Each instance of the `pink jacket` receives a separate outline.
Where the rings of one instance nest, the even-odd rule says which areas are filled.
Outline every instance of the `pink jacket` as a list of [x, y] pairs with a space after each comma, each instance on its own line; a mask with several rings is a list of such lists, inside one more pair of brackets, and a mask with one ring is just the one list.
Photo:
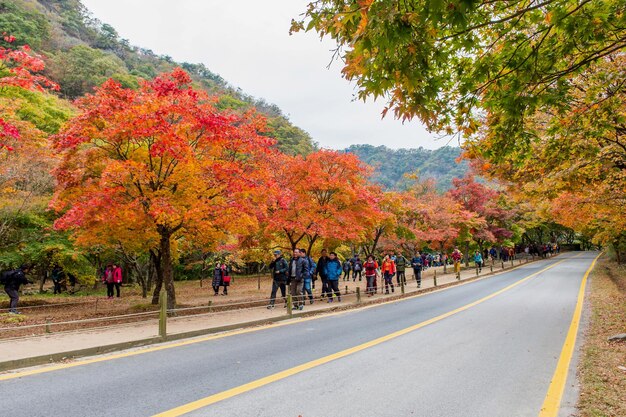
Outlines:
[[121, 283], [122, 281], [122, 271], [121, 267], [117, 266], [113, 271], [113, 282], [116, 283]]

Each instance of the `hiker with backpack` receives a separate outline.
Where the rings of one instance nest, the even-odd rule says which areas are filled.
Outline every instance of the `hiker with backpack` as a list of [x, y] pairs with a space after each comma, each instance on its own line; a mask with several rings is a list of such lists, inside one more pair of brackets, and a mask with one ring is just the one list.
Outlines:
[[421, 286], [422, 275], [423, 263], [422, 257], [419, 252], [416, 252], [415, 256], [411, 259], [411, 264], [417, 284], [417, 288], [420, 288]]
[[328, 279], [326, 275], [326, 268], [325, 270], [326, 265], [329, 260], [326, 249], [322, 249], [320, 258], [317, 263], [316, 275], [320, 275], [319, 276], [322, 282], [321, 297], [324, 298], [329, 293]]
[[396, 257], [395, 261], [397, 276], [397, 282], [398, 286], [405, 285], [406, 285], [406, 279], [405, 272], [407, 264], [409, 263], [407, 259], [401, 254], [400, 254]]
[[350, 261], [347, 258], [343, 263], [343, 270], [344, 274], [343, 277], [343, 281], [349, 280], [350, 279], [351, 265]]
[[10, 298], [10, 304], [9, 313], [12, 314], [22, 314], [16, 310], [19, 300], [19, 289], [22, 284], [33, 284], [27, 279], [25, 274], [29, 272], [30, 268], [26, 265], [22, 265], [19, 269], [7, 271], [3, 272], [0, 276], [0, 283], [4, 286], [4, 290]]
[[357, 254], [353, 259], [352, 270], [353, 268], [353, 282], [357, 281], [356, 280], [357, 274], [359, 278], [359, 281], [361, 281], [361, 274], [363, 266], [362, 267], [362, 262]]
[[373, 296], [376, 290], [376, 278], [378, 271], [378, 264], [374, 259], [373, 255], [369, 255], [364, 265], [366, 280], [366, 292], [369, 297]]
[[483, 258], [481, 253], [477, 250], [474, 255], [474, 261], [475, 263], [479, 273], [482, 272]]
[[341, 295], [338, 284], [340, 275], [342, 274], [342, 266], [335, 252], [331, 252], [329, 259], [325, 267], [325, 271], [328, 281], [328, 301], [329, 303], [333, 302], [333, 291], [339, 303], [341, 300]]
[[275, 260], [270, 263], [269, 268], [272, 273], [273, 280], [272, 285], [272, 289], [270, 298], [270, 302], [266, 309], [273, 309], [274, 307], [277, 292], [279, 288], [283, 299], [286, 305], [286, 291], [287, 275], [289, 267], [280, 250], [276, 250], [273, 252]]
[[457, 279], [460, 279], [461, 261], [463, 256], [462, 252], [460, 252], [458, 248], [455, 247], [454, 251], [452, 252], [451, 257], [453, 261], [454, 267], [454, 272], [456, 275]]

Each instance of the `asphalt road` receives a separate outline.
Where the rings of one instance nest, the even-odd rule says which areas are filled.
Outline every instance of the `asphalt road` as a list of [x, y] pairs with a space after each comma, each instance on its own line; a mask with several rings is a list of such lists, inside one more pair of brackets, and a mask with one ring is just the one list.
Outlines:
[[0, 415], [12, 417], [151, 416], [371, 341], [468, 305], [509, 286], [553, 264], [557, 265], [489, 299], [414, 331], [282, 379], [277, 377], [272, 382], [188, 413], [193, 416], [296, 416], [310, 417], [351, 416], [506, 417], [538, 415], [559, 357], [573, 314], [582, 278], [597, 253], [565, 254], [557, 258], [525, 265], [513, 271], [475, 282], [403, 301], [334, 315], [183, 346], [7, 380], [0, 382]]

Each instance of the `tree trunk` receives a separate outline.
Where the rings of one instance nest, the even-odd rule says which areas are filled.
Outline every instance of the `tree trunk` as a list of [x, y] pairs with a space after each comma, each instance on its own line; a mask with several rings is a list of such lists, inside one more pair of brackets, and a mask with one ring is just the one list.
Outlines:
[[[446, 274], [447, 272], [447, 262], [448, 260], [446, 255], [443, 264], [443, 273]], [[444, 245], [442, 241], [440, 244], [440, 252], [442, 257], [447, 254], [444, 253]]]
[[160, 245], [161, 267], [163, 284], [167, 292], [167, 309], [174, 309], [176, 305], [175, 290], [173, 280], [173, 270], [171, 254], [171, 234], [168, 229], [160, 231], [161, 238], [160, 241]]
[[150, 258], [153, 266], [155, 270], [156, 274], [155, 288], [153, 293], [152, 304], [156, 306], [159, 302], [159, 296], [163, 283], [163, 276], [161, 266], [161, 256], [160, 252], [158, 255], [152, 250], [150, 250]]
[[308, 256], [312, 256], [311, 252], [314, 245], [318, 237], [317, 233], [316, 235], [311, 238], [307, 239], [309, 240], [309, 242], [307, 250], [307, 254]]

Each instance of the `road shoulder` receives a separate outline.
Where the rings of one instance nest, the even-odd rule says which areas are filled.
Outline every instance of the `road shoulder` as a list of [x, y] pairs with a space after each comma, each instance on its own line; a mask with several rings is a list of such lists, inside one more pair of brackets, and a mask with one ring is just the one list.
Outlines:
[[620, 266], [603, 256], [591, 276], [589, 296], [589, 324], [585, 333], [578, 373], [580, 388], [580, 396], [578, 404], [578, 413], [581, 417], [626, 416], [626, 403], [623, 396], [626, 391], [626, 340], [611, 342], [607, 340], [610, 336], [626, 332], [626, 266]]

